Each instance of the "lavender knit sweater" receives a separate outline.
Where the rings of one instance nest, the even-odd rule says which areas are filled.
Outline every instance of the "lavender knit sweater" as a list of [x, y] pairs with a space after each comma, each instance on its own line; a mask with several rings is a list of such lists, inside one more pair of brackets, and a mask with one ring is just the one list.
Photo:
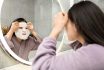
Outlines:
[[35, 57], [34, 60], [32, 67], [32, 70], [104, 70], [104, 46], [103, 46], [96, 44], [90, 44], [83, 46], [75, 51], [71, 51], [70, 53], [70, 50], [69, 50], [61, 55], [56, 56], [56, 40], [55, 40], [51, 38], [47, 37], [47, 39], [46, 37], [40, 45], [38, 49]]

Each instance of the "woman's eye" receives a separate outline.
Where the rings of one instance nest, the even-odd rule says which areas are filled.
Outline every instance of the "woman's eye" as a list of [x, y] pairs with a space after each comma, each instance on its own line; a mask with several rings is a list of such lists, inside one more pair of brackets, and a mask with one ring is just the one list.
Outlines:
[[28, 29], [27, 27], [26, 29]]
[[19, 27], [19, 29], [22, 29], [22, 27]]

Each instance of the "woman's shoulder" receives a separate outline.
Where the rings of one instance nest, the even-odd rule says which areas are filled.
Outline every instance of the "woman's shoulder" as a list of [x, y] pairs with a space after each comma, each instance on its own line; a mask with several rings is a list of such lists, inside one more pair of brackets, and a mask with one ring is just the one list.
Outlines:
[[89, 54], [93, 54], [98, 53], [96, 54], [101, 53], [103, 53], [104, 55], [104, 46], [97, 44], [88, 44], [84, 46], [83, 46], [77, 50], [78, 52], [83, 53]]
[[95, 49], [93, 48], [97, 49], [100, 48], [104, 49], [104, 46], [97, 44], [89, 44], [82, 46], [81, 49]]

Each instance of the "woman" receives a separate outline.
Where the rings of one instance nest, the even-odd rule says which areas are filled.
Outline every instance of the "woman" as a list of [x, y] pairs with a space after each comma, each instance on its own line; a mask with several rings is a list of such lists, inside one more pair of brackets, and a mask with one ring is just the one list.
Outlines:
[[[35, 51], [39, 45], [41, 41], [40, 37], [37, 35], [36, 31], [33, 30], [33, 26], [31, 22], [27, 22], [24, 18], [19, 18], [15, 19], [12, 23], [12, 25], [11, 25], [9, 30], [5, 36], [5, 38], [7, 42], [10, 47], [14, 52], [15, 53], [22, 58], [26, 60], [28, 60], [28, 56], [30, 51], [34, 49]], [[31, 36], [30, 34], [31, 32]]]
[[[32, 66], [32, 70], [104, 70], [104, 13], [93, 3], [89, 1], [82, 1], [80, 2], [75, 4], [69, 9], [68, 13], [58, 13], [55, 17], [54, 24], [55, 24], [52, 31], [49, 36], [50, 37], [45, 38], [38, 48], [34, 61]], [[70, 40], [74, 41], [76, 42], [72, 44], [72, 46], [74, 49], [75, 50], [71, 51], [70, 50], [65, 53], [61, 55], [57, 55], [56, 57], [56, 41], [59, 34], [63, 29], [65, 26], [67, 33], [69, 41]]]

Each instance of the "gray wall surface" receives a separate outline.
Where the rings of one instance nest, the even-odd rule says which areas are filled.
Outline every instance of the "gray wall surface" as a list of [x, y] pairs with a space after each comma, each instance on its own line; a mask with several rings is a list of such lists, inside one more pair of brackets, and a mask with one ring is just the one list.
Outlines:
[[4, 25], [10, 25], [13, 20], [17, 18], [23, 17], [24, 18], [28, 21], [34, 22], [34, 14], [33, 16], [34, 12], [34, 0], [4, 0], [4, 1], [1, 12], [1, 23]]

